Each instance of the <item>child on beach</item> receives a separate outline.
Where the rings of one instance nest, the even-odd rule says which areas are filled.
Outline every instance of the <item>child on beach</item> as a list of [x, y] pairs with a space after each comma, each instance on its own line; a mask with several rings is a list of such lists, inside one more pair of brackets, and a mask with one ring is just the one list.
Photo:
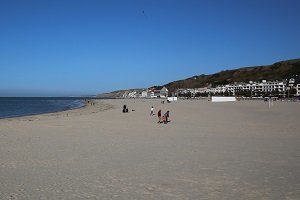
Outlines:
[[152, 105], [150, 115], [151, 117], [154, 113], [154, 107]]

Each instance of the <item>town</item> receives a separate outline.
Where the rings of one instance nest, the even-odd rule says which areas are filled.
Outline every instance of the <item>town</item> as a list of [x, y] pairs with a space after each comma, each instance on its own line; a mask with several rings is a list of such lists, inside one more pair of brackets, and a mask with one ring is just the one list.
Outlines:
[[247, 83], [242, 82], [238, 82], [230, 84], [223, 85], [219, 85], [215, 87], [208, 85], [207, 87], [195, 88], [179, 88], [172, 92], [171, 92], [165, 87], [154, 87], [143, 89], [128, 90], [123, 93], [123, 98], [165, 98], [173, 96], [184, 98], [211, 97], [209, 96], [225, 96], [250, 97], [256, 98], [267, 97], [291, 98], [300, 96], [300, 82], [298, 77], [296, 74], [295, 78], [292, 78], [279, 81], [277, 80], [271, 81], [263, 80], [259, 82], [251, 81]]

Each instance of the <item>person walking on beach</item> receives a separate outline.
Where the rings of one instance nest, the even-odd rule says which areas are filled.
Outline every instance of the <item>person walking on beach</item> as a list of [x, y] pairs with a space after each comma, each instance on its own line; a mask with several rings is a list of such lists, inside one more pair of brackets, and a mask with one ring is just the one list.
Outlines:
[[164, 124], [166, 124], [170, 121], [168, 121], [169, 115], [169, 110], [164, 114], [163, 119]]
[[154, 113], [154, 107], [152, 105], [150, 115], [151, 117]]
[[160, 109], [157, 114], [158, 118], [158, 123], [161, 123], [161, 109]]

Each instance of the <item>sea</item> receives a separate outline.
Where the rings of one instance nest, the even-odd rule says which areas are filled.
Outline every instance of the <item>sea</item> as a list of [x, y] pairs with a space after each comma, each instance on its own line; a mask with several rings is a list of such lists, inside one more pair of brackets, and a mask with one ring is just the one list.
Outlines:
[[57, 112], [62, 111], [79, 108], [84, 106], [86, 98], [76, 97], [0, 97], [0, 119], [5, 118], [9, 118], [16, 117], [33, 115], [40, 114]]

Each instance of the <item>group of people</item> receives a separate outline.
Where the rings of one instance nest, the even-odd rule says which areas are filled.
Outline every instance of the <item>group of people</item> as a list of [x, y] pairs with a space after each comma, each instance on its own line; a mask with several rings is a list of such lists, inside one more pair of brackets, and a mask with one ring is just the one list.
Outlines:
[[[157, 124], [158, 123], [162, 123], [166, 124], [169, 122], [168, 118], [169, 120], [169, 115], [170, 111], [169, 110], [164, 113], [164, 115], [162, 115], [162, 113], [161, 109], [159, 109], [157, 114], [158, 120]], [[152, 105], [150, 112], [150, 116], [154, 115], [154, 108]]]
[[[169, 121], [170, 123], [169, 119], [169, 115], [170, 111], [168, 109], [164, 114], [163, 116], [162, 113], [161, 109], [159, 109], [157, 113], [158, 121], [157, 123], [162, 123], [167, 124]], [[128, 109], [127, 105], [123, 105], [123, 107], [122, 112], [124, 113], [128, 113]], [[150, 116], [156, 115], [154, 113], [154, 108], [152, 105], [150, 111]], [[134, 111], [133, 109], [132, 111]]]
[[85, 104], [87, 105], [94, 106], [95, 104], [96, 103], [92, 100], [85, 100]]

